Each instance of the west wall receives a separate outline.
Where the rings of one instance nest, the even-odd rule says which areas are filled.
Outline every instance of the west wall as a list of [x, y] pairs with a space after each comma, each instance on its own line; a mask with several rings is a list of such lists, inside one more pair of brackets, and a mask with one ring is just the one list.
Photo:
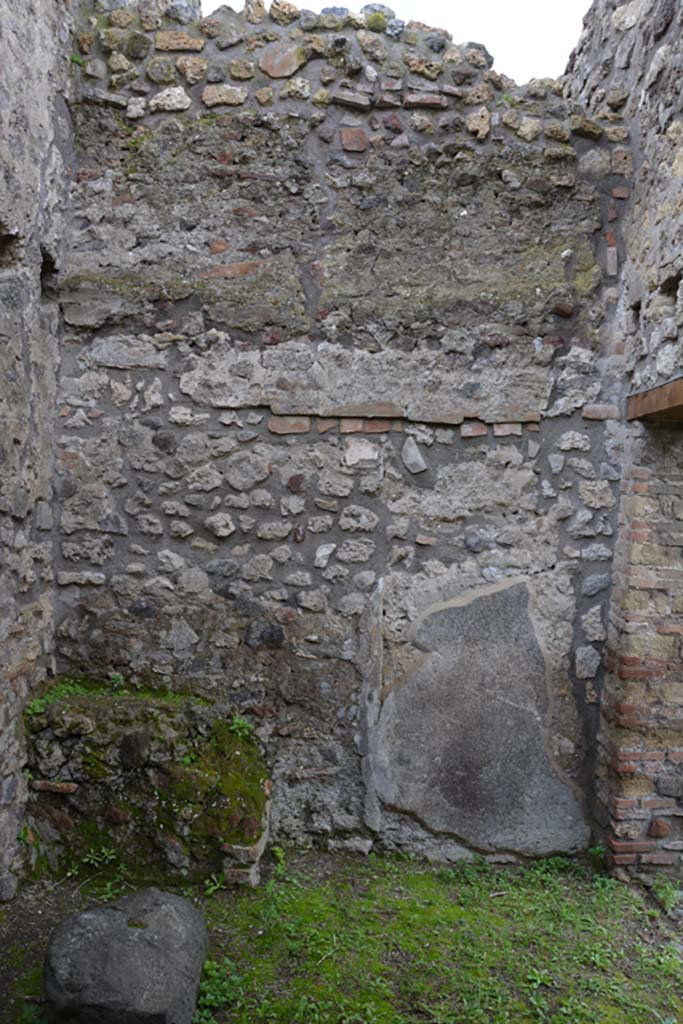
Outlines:
[[629, 131], [616, 111], [591, 119], [552, 82], [522, 88], [492, 71], [488, 52], [373, 6], [359, 16], [335, 12], [319, 17], [278, 1], [268, 15], [258, 2], [193, 23], [191, 10], [142, 4], [108, 13], [81, 8], [75, 65], [81, 99], [75, 110], [77, 162], [72, 185], [73, 241], [58, 283], [64, 330], [58, 404], [56, 546], [59, 665], [70, 671], [116, 673], [231, 698], [257, 725], [271, 764], [276, 835], [363, 850], [377, 844], [448, 858], [482, 852], [500, 857], [578, 850], [589, 843], [593, 768], [622, 453], [623, 367], [611, 328], [623, 250], [621, 219], [632, 170]]
[[58, 312], [52, 285], [63, 259], [69, 119], [64, 97], [70, 24], [69, 8], [58, 2], [26, 2], [3, 5], [0, 15], [0, 359], [0, 697], [0, 899], [9, 898], [15, 891], [19, 836], [26, 785], [22, 770], [25, 759], [20, 715], [30, 689], [43, 678], [53, 659], [52, 532], [52, 480], [55, 388], [58, 359]]

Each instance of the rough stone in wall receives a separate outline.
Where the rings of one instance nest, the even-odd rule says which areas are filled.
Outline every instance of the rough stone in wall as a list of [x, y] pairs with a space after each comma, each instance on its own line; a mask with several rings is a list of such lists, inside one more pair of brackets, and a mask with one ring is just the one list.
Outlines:
[[[659, 868], [680, 873], [683, 844], [683, 730], [681, 720], [681, 607], [680, 548], [681, 435], [674, 425], [630, 424], [625, 437], [619, 534], [609, 626], [609, 669], [601, 724], [598, 763], [598, 810], [607, 832], [613, 861], [618, 867], [643, 874]], [[621, 358], [624, 391], [632, 394], [680, 377], [683, 315], [681, 185], [681, 32], [683, 8], [672, 0], [638, 0], [617, 4], [599, 1], [593, 5], [565, 82], [569, 97], [585, 104], [594, 117], [619, 110], [633, 134], [635, 173], [632, 189], [620, 189], [615, 206], [627, 202], [624, 224], [625, 255], [619, 299], [613, 324], [613, 349]], [[625, 167], [632, 158], [619, 151], [618, 162]]]
[[336, 8], [318, 15], [277, 0], [268, 13], [259, 2], [195, 21], [175, 5], [142, 3], [80, 11], [73, 72], [78, 84], [72, 244], [58, 283], [64, 330], [58, 414], [56, 561], [59, 598], [59, 657], [68, 670], [111, 671], [225, 699], [255, 720], [273, 772], [273, 827], [277, 835], [367, 851], [375, 844], [445, 857], [577, 850], [589, 839], [588, 810], [621, 457], [620, 380], [609, 330], [623, 250], [620, 215], [630, 183], [627, 127], [614, 109], [589, 116], [551, 80], [521, 87], [494, 71], [488, 52], [371, 4], [358, 15]]
[[[627, 257], [618, 311], [618, 327], [625, 340], [625, 365], [631, 392], [650, 388], [680, 375], [682, 358], [683, 293], [679, 288], [683, 271], [681, 205], [683, 123], [679, 100], [681, 73], [679, 63], [682, 10], [673, 0], [638, 0], [624, 4], [596, 3], [572, 60], [572, 78], [567, 80], [570, 93], [598, 114], [617, 109], [634, 129], [638, 143], [636, 151], [637, 174], [626, 221]], [[612, 157], [631, 170], [635, 156], [619, 148]], [[603, 60], [595, 59], [599, 49]]]
[[0, 14], [0, 327], [0, 900], [11, 897], [16, 887], [18, 842], [26, 793], [20, 714], [30, 688], [42, 679], [52, 660], [52, 516], [51, 493], [53, 414], [58, 347], [58, 316], [53, 286], [62, 258], [69, 130], [69, 119], [64, 100], [67, 87], [70, 19], [65, 6], [29, 1], [4, 5]]

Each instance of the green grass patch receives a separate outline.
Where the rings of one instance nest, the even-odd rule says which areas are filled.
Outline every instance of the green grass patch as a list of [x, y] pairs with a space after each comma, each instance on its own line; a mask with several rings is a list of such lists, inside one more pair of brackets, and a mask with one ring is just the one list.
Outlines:
[[212, 937], [211, 959], [206, 967], [195, 1024], [252, 1024], [259, 1021], [293, 1024], [551, 1024], [675, 1024], [683, 1019], [683, 960], [674, 930], [643, 894], [571, 861], [556, 857], [525, 868], [498, 869], [479, 863], [435, 870], [398, 859], [370, 859], [366, 862], [323, 861], [324, 871], [309, 867], [289, 873], [281, 858], [274, 876], [259, 891], [215, 892], [205, 905]]

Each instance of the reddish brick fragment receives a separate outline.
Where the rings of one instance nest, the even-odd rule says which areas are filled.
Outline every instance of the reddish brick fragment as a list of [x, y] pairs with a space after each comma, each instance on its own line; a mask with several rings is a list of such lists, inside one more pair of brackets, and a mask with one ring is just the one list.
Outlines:
[[368, 135], [364, 128], [356, 127], [343, 127], [341, 130], [341, 140], [343, 149], [348, 152], [364, 152], [368, 146]]
[[664, 838], [670, 834], [671, 826], [664, 818], [655, 818], [652, 821], [648, 830], [648, 835], [654, 838]]
[[635, 864], [637, 860], [636, 856], [632, 854], [613, 854], [610, 858], [611, 862], [616, 866], [622, 866]]
[[49, 792], [59, 794], [73, 794], [79, 789], [78, 784], [71, 782], [64, 782], [35, 779], [31, 781], [31, 786], [35, 791], [44, 792]]
[[340, 433], [345, 434], [362, 432], [363, 428], [363, 420], [359, 418], [346, 417], [341, 419], [340, 424]]
[[661, 851], [655, 853], [643, 854], [641, 858], [641, 863], [663, 866], [668, 866], [677, 862], [677, 855], [674, 853], [669, 853]]
[[460, 430], [461, 436], [464, 438], [472, 438], [486, 436], [488, 432], [488, 428], [486, 424], [478, 421], [466, 421], [461, 425]]
[[272, 416], [269, 420], [267, 426], [269, 432], [282, 435], [285, 434], [296, 434], [307, 433], [310, 428], [310, 417], [306, 416], [297, 417], [295, 416]]
[[616, 853], [634, 854], [641, 853], [646, 853], [656, 849], [656, 844], [654, 841], [642, 840], [620, 840], [610, 836], [608, 839], [608, 846]]
[[266, 261], [262, 259], [257, 261], [250, 261], [238, 262], [213, 268], [206, 276], [212, 279], [233, 279], [254, 274]]
[[338, 426], [339, 422], [337, 419], [327, 418], [319, 418], [317, 421], [317, 432], [320, 434], [326, 433]]
[[516, 436], [521, 436], [522, 432], [522, 423], [496, 423], [493, 427], [493, 432], [495, 437]]

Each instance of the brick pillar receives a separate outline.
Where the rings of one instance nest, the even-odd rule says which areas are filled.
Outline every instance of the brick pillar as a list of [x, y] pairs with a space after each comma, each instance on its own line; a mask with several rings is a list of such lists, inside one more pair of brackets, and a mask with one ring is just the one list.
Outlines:
[[627, 445], [609, 631], [608, 672], [601, 714], [597, 789], [599, 814], [607, 830], [607, 843], [611, 864], [631, 869], [659, 867], [683, 877], [683, 431], [632, 424]]

